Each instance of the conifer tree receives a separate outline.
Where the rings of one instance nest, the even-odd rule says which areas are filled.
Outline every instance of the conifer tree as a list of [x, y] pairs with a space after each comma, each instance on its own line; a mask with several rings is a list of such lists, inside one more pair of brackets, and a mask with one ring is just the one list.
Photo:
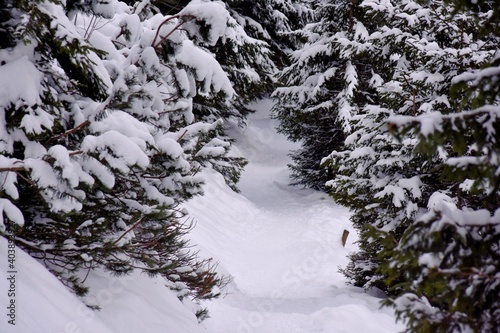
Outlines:
[[[376, 286], [394, 295], [385, 303], [394, 305], [400, 316], [408, 320], [408, 332], [455, 332], [459, 331], [492, 332], [498, 327], [498, 286], [496, 274], [498, 240], [497, 229], [498, 186], [494, 174], [498, 169], [496, 159], [496, 117], [493, 105], [498, 104], [498, 97], [487, 84], [484, 94], [481, 80], [489, 81], [499, 37], [494, 30], [485, 35], [481, 26], [486, 25], [492, 14], [464, 12], [455, 16], [453, 9], [437, 1], [422, 5], [410, 1], [399, 4], [365, 1], [362, 5], [371, 8], [370, 15], [383, 15], [390, 24], [371, 34], [370, 40], [385, 58], [391, 76], [380, 75], [378, 86], [378, 104], [367, 105], [364, 113], [357, 117], [353, 132], [346, 140], [346, 151], [332, 153], [330, 163], [338, 172], [330, 184], [334, 198], [354, 209], [353, 221], [360, 234], [360, 252], [351, 256], [351, 263], [345, 272], [358, 286]], [[477, 70], [486, 64], [487, 70]]]
[[302, 48], [291, 53], [291, 65], [280, 74], [285, 86], [277, 89], [274, 94], [278, 101], [273, 111], [275, 116], [280, 122], [279, 131], [285, 134], [290, 140], [302, 143], [302, 148], [291, 155], [294, 163], [290, 166], [296, 183], [323, 190], [325, 182], [332, 177], [331, 170], [320, 166], [322, 158], [328, 155], [333, 150], [343, 146], [345, 135], [351, 131], [351, 117], [359, 112], [359, 107], [370, 100], [374, 90], [370, 88], [369, 81], [372, 75], [371, 65], [364, 60], [370, 52], [370, 47], [367, 43], [369, 24], [363, 20], [364, 12], [358, 5], [359, 1], [320, 1], [316, 8], [314, 22], [305, 26], [303, 34], [307, 39]]
[[227, 0], [233, 16], [251, 37], [268, 43], [272, 52], [272, 59], [278, 68], [282, 69], [287, 62], [287, 54], [298, 47], [303, 36], [301, 30], [305, 24], [311, 17], [313, 13], [312, 6], [312, 1], [288, 0], [258, 0], [254, 1], [244, 0]]
[[[477, 38], [477, 31], [469, 16], [453, 17], [451, 8], [446, 8], [438, 1], [424, 6], [408, 1], [393, 5], [387, 2], [366, 1], [361, 5], [369, 9], [369, 14], [375, 17], [383, 17], [388, 24], [371, 33], [369, 40], [380, 56], [374, 62], [373, 68], [377, 70], [377, 104], [366, 104], [363, 113], [357, 117], [353, 132], [346, 140], [346, 150], [332, 153], [328, 162], [336, 171], [336, 177], [328, 183], [333, 197], [353, 210], [352, 221], [360, 233], [360, 251], [351, 256], [351, 263], [344, 272], [353, 279], [356, 285], [367, 287], [375, 286], [387, 292], [399, 294], [398, 282], [407, 281], [402, 275], [388, 280], [391, 258], [395, 255], [391, 251], [414, 220], [426, 211], [428, 199], [439, 188], [454, 191], [454, 184], [441, 178], [441, 171], [437, 168], [440, 159], [429, 160], [415, 149], [418, 141], [415, 136], [408, 136], [400, 141], [392, 135], [388, 120], [393, 115], [415, 116], [432, 112], [450, 113], [459, 105], [449, 94], [451, 79], [465, 68], [477, 68], [492, 53], [488, 49], [492, 45]], [[439, 155], [447, 154], [447, 146], [438, 151]]]
[[[500, 102], [498, 83], [498, 43], [500, 34], [498, 20], [498, 4], [489, 3], [472, 13], [465, 7], [453, 18], [468, 17], [468, 23], [474, 24], [477, 35], [491, 42], [483, 45], [483, 49], [490, 49], [490, 57], [484, 58], [482, 69], [466, 68], [452, 79], [451, 97], [458, 101], [456, 108], [447, 114], [435, 112], [417, 117], [394, 117], [389, 120], [396, 135], [402, 139], [412, 135], [417, 138], [417, 150], [430, 161], [434, 161], [444, 182], [453, 186], [441, 186], [432, 193], [427, 203], [428, 212], [416, 217], [415, 221], [403, 234], [397, 246], [387, 253], [392, 255], [392, 260], [385, 270], [391, 279], [402, 279], [406, 281], [399, 286], [402, 291], [401, 295], [387, 300], [384, 304], [394, 306], [399, 316], [407, 321], [410, 332], [496, 332], [500, 324], [500, 277], [497, 268], [500, 264], [499, 248], [500, 244], [499, 157], [500, 149], [498, 131], [500, 127], [498, 106]], [[435, 151], [448, 152], [437, 157]]]
[[1, 175], [0, 233], [15, 233], [17, 244], [43, 263], [78, 294], [85, 294], [82, 271], [102, 267], [116, 274], [125, 274], [136, 268], [153, 275], [162, 274], [182, 296], [190, 295], [199, 299], [217, 296], [217, 288], [224, 280], [215, 273], [212, 265], [189, 253], [185, 236], [189, 229], [184, 212], [178, 208], [181, 201], [202, 193], [200, 169], [212, 167], [226, 173], [232, 183], [237, 180], [243, 161], [229, 156], [230, 143], [221, 130], [222, 120], [205, 121], [195, 114], [194, 99], [199, 93], [220, 94], [229, 98], [235, 94], [231, 82], [211, 53], [193, 42], [194, 36], [179, 28], [187, 18], [207, 27], [207, 35], [197, 34], [196, 38], [213, 42], [231, 32], [227, 20], [218, 23], [216, 12], [229, 16], [222, 5], [214, 11], [188, 7], [182, 16], [165, 16], [155, 12], [148, 2], [136, 3], [132, 8], [116, 2], [98, 5], [102, 13], [77, 7], [65, 8], [61, 2], [39, 0], [10, 3], [1, 8], [11, 17], [0, 22], [2, 31], [7, 32], [7, 42], [2, 43], [0, 73]]
[[[233, 98], [219, 94], [215, 94], [202, 90], [195, 96], [194, 113], [202, 119], [212, 122], [217, 119], [221, 118], [243, 123], [247, 115], [252, 111], [248, 108], [248, 104], [262, 97], [273, 88], [273, 76], [276, 69], [271, 57], [271, 52], [267, 43], [249, 36], [244, 29], [233, 16], [234, 12], [226, 5], [219, 3], [207, 1], [192, 1], [189, 6], [178, 12], [180, 16], [186, 18], [186, 22], [182, 26], [195, 45], [212, 53], [230, 80], [234, 93]], [[198, 19], [191, 19], [198, 16]]]

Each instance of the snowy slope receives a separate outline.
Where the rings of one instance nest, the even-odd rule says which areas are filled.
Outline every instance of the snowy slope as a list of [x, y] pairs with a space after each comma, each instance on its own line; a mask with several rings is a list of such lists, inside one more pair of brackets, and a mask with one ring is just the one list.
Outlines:
[[192, 311], [182, 304], [170, 290], [165, 287], [162, 278], [151, 279], [138, 273], [122, 278], [115, 278], [101, 272], [95, 272], [88, 277], [91, 287], [90, 300], [101, 306], [102, 310], [95, 312], [88, 308], [40, 264], [20, 249], [16, 249], [15, 266], [16, 294], [14, 298], [16, 303], [15, 326], [8, 323], [7, 304], [11, 298], [7, 297], [7, 291], [10, 287], [5, 276], [7, 270], [7, 240], [0, 236], [0, 304], [1, 308], [0, 333], [147, 333], [151, 332], [188, 333], [206, 332], [198, 323]]
[[200, 245], [202, 255], [213, 257], [220, 261], [220, 270], [234, 277], [225, 297], [207, 304], [212, 317], [204, 323], [213, 332], [241, 333], [344, 332], [400, 332], [403, 326], [395, 324], [394, 315], [388, 309], [380, 309], [378, 298], [367, 294], [361, 289], [346, 285], [345, 278], [337, 270], [347, 264], [346, 255], [357, 247], [352, 243], [357, 239], [352, 230], [345, 248], [341, 246], [341, 236], [344, 229], [350, 230], [349, 213], [346, 209], [337, 205], [325, 194], [311, 190], [288, 186], [289, 174], [286, 165], [290, 162], [287, 153], [298, 146], [288, 142], [274, 131], [275, 123], [269, 117], [270, 101], [264, 101], [254, 107], [259, 111], [251, 117], [249, 128], [233, 130], [232, 135], [237, 138], [239, 152], [250, 160], [239, 186], [242, 191], [240, 195], [228, 191], [221, 178], [213, 174], [205, 188], [206, 194], [189, 202], [186, 206], [197, 221], [197, 226], [190, 235], [194, 242]]
[[[99, 317], [94, 318], [91, 324], [87, 324], [86, 307], [71, 293], [61, 284], [57, 278], [50, 273], [40, 264], [20, 249], [16, 249], [14, 274], [15, 278], [15, 297], [6, 297], [10, 284], [4, 276], [0, 277], [1, 309], [0, 332], [32, 332], [49, 333], [70, 332], [76, 328], [82, 327], [82, 332], [106, 333], [111, 331]], [[0, 236], [0, 271], [4, 274], [9, 270], [7, 266], [7, 240]], [[16, 310], [13, 318], [15, 326], [7, 323], [6, 316], [7, 302], [11, 299], [15, 300]]]

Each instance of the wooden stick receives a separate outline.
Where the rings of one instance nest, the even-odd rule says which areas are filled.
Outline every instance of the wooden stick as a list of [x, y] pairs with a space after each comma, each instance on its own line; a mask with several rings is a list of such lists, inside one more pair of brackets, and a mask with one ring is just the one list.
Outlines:
[[349, 234], [349, 231], [345, 229], [344, 230], [342, 236], [342, 245], [344, 248]]

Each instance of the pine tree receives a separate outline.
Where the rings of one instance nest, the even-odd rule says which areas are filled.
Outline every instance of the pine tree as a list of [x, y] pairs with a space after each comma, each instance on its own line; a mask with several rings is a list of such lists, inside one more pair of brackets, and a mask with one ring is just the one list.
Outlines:
[[285, 68], [281, 76], [285, 86], [276, 90], [274, 94], [278, 101], [273, 111], [275, 116], [280, 122], [278, 130], [286, 135], [290, 140], [302, 143], [302, 148], [291, 154], [294, 164], [290, 165], [295, 183], [323, 190], [325, 182], [332, 177], [331, 169], [320, 167], [322, 158], [328, 155], [333, 150], [342, 147], [346, 134], [351, 130], [350, 118], [358, 112], [359, 106], [369, 100], [373, 89], [367, 84], [371, 76], [371, 68], [365, 64], [364, 59], [370, 51], [367, 43], [368, 29], [360, 19], [364, 16], [364, 11], [357, 6], [358, 2], [346, 1], [333, 2], [329, 1], [321, 1], [315, 10], [315, 22], [306, 25], [302, 34], [308, 38], [302, 48], [291, 54], [291, 66]]
[[[229, 156], [230, 143], [221, 131], [222, 120], [203, 121], [203, 117], [195, 114], [194, 100], [198, 93], [219, 94], [230, 97], [235, 93], [231, 82], [211, 53], [192, 42], [193, 36], [180, 29], [185, 17], [160, 15], [146, 1], [129, 7], [111, 3], [99, 7], [107, 16], [78, 7], [64, 8], [60, 2], [40, 1], [21, 1], [1, 7], [11, 17], [0, 22], [0, 29], [9, 35], [0, 53], [1, 88], [8, 93], [1, 95], [1, 200], [1, 233], [15, 232], [17, 244], [43, 263], [78, 294], [85, 294], [84, 272], [101, 266], [115, 274], [125, 274], [136, 268], [153, 275], [162, 274], [182, 296], [190, 295], [199, 299], [215, 297], [224, 279], [218, 276], [210, 262], [197, 260], [195, 253], [189, 253], [185, 236], [189, 229], [185, 212], [179, 209], [179, 203], [202, 192], [200, 170], [207, 167], [222, 170], [234, 186], [244, 161]], [[196, 9], [185, 7], [194, 21], [212, 19], [207, 36], [197, 35], [198, 40], [223, 38], [229, 21], [216, 22], [216, 15], [195, 17]]]
[[312, 16], [312, 1], [282, 0], [258, 0], [254, 1], [244, 0], [229, 0], [227, 2], [230, 8], [232, 15], [252, 38], [263, 41], [269, 44], [271, 52], [271, 57], [276, 66], [281, 69], [287, 64], [287, 54], [298, 47], [303, 36], [300, 30]]
[[[399, 243], [390, 252], [392, 259], [386, 271], [391, 279], [403, 277], [404, 281], [399, 287], [403, 293], [386, 301], [386, 305], [394, 306], [399, 316], [408, 322], [408, 332], [497, 332], [500, 324], [500, 278], [497, 268], [500, 264], [498, 252], [500, 245], [499, 157], [500, 148], [498, 135], [500, 128], [498, 105], [500, 101], [498, 86], [492, 82], [498, 82], [498, 43], [499, 39], [498, 6], [490, 3], [491, 7], [485, 4], [475, 14], [463, 8], [453, 19], [468, 17], [467, 23], [475, 25], [476, 34], [490, 42], [481, 46], [483, 50], [490, 50], [481, 69], [466, 68], [452, 79], [451, 97], [458, 101], [456, 108], [447, 114], [437, 112], [416, 117], [394, 117], [389, 120], [397, 136], [404, 138], [411, 136], [417, 137], [417, 150], [436, 164], [442, 179], [453, 186], [436, 188], [427, 202], [428, 212], [416, 217], [415, 221], [403, 234]], [[448, 152], [438, 157], [436, 151]]]
[[477, 31], [469, 16], [453, 17], [451, 8], [447, 8], [437, 1], [424, 6], [411, 1], [406, 1], [393, 5], [389, 2], [365, 1], [362, 6], [370, 9], [368, 14], [387, 23], [371, 33], [369, 39], [375, 49], [372, 54], [379, 54], [376, 59], [371, 60], [375, 73], [372, 81], [377, 87], [376, 104], [367, 104], [364, 109], [354, 120], [353, 133], [346, 138], [346, 150], [332, 153], [328, 162], [336, 172], [335, 178], [328, 183], [333, 197], [353, 210], [352, 222], [360, 234], [360, 252], [351, 255], [351, 264], [343, 271], [358, 285], [368, 288], [373, 286], [393, 294], [401, 293], [400, 282], [409, 281], [403, 274], [394, 276], [390, 273], [394, 247], [398, 244], [405, 230], [413, 224], [414, 219], [427, 211], [427, 201], [438, 188], [454, 191], [454, 184], [442, 178], [442, 171], [438, 168], [440, 156], [448, 154], [449, 146], [440, 147], [436, 159], [429, 161], [424, 154], [415, 150], [418, 140], [416, 136], [409, 135], [400, 140], [394, 137], [387, 120], [394, 115], [406, 115], [410, 117], [433, 112], [450, 113], [460, 105], [449, 94], [451, 79], [465, 68], [477, 68], [492, 52], [487, 50], [492, 45], [477, 39]]

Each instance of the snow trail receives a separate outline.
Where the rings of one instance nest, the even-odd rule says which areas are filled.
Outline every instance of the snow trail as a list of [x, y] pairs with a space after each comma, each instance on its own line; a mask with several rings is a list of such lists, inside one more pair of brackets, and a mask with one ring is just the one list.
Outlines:
[[[185, 205], [198, 224], [189, 236], [201, 247], [201, 254], [218, 260], [220, 271], [234, 277], [225, 297], [207, 304], [211, 316], [204, 324], [209, 331], [221, 333], [364, 332], [399, 332], [403, 327], [396, 324], [391, 310], [378, 308], [380, 299], [365, 293], [361, 289], [346, 285], [346, 279], [337, 271], [348, 263], [347, 254], [355, 250], [355, 233], [350, 226], [348, 210], [335, 204], [326, 194], [308, 189], [289, 186], [288, 152], [301, 146], [289, 142], [275, 131], [276, 122], [269, 118], [270, 100], [265, 100], [255, 105], [257, 112], [249, 118], [249, 126], [244, 129], [234, 129], [232, 135], [237, 138], [235, 152], [244, 156], [250, 161], [239, 184], [241, 195], [229, 191], [222, 178], [215, 173], [207, 176], [205, 196], [193, 199]], [[345, 249], [341, 243], [341, 236], [344, 229], [350, 230], [350, 234]]]

